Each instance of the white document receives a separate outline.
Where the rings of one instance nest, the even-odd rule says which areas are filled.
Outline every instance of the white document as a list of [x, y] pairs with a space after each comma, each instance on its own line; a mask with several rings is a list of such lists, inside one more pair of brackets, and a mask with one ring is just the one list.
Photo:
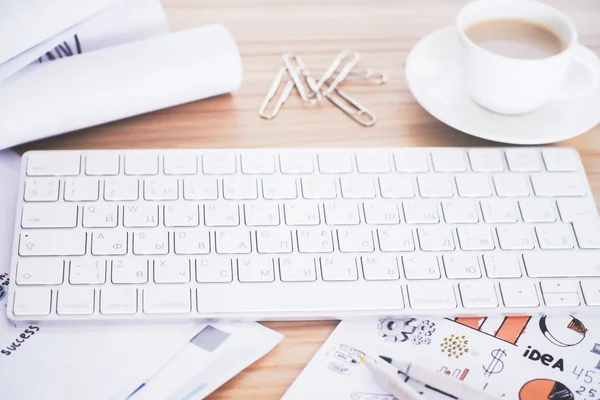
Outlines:
[[[600, 318], [563, 316], [447, 319], [412, 318], [349, 320], [342, 321], [284, 396], [283, 400], [330, 399], [343, 400], [391, 400], [396, 399], [377, 385], [367, 368], [359, 361], [358, 354], [363, 353], [373, 356], [381, 355], [411, 360], [495, 395], [500, 399], [521, 400], [570, 400], [599, 398], [600, 391]], [[409, 383], [430, 400], [450, 400], [454, 398], [409, 378]]]
[[[120, 0], [116, 2], [111, 0], [109, 6], [95, 15], [81, 22], [67, 28], [54, 36], [46, 38], [39, 43], [0, 65], [0, 82], [17, 72], [31, 63], [50, 61], [103, 48], [139, 40], [167, 33], [168, 27], [165, 14], [160, 0]], [[27, 4], [32, 0], [15, 2], [14, 4]], [[58, 12], [60, 5], [56, 5], [53, 9], [54, 14]], [[44, 4], [55, 4], [57, 2], [45, 2]], [[95, 4], [97, 3], [77, 2], [83, 4]], [[29, 24], [20, 24], [25, 27]], [[0, 30], [5, 27], [0, 26]]]
[[0, 149], [26, 142], [193, 101], [234, 91], [239, 88], [242, 78], [242, 63], [236, 43], [227, 29], [220, 25], [211, 25], [205, 27], [181, 31], [78, 55], [30, 66], [13, 75], [0, 83]]
[[272, 350], [283, 339], [282, 335], [257, 323], [226, 323], [222, 322], [206, 326], [171, 360], [149, 379], [138, 386], [134, 393], [128, 399], [135, 400], [149, 400], [158, 399], [181, 400], [192, 400], [203, 399], [251, 364]]

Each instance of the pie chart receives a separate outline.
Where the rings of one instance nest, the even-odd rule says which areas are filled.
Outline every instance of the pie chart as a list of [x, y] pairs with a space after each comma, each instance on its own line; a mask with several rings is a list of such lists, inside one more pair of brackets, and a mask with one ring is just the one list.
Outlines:
[[539, 321], [539, 326], [541, 331], [548, 340], [555, 345], [561, 347], [568, 347], [573, 346], [581, 342], [585, 337], [587, 329], [579, 319], [569, 315], [563, 316], [542, 316]]
[[564, 384], [550, 379], [536, 379], [530, 381], [523, 385], [523, 386], [519, 392], [519, 400], [574, 400], [574, 395]]

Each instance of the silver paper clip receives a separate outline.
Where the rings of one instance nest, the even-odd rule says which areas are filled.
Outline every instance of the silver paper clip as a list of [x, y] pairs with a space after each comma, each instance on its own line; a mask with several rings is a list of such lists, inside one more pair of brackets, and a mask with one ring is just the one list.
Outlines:
[[364, 69], [357, 71], [353, 71], [348, 75], [347, 80], [364, 80], [370, 83], [377, 85], [381, 85], [386, 83], [388, 79], [387, 74], [367, 68], [368, 69]]
[[271, 114], [267, 116], [266, 111], [269, 104], [276, 94], [284, 79], [287, 74], [287, 67], [282, 67], [274, 79], [262, 103], [258, 113], [260, 117], [270, 120], [277, 116], [281, 108], [292, 92], [294, 87], [294, 81], [287, 81], [281, 94], [277, 101]]
[[[316, 81], [310, 74], [306, 66], [298, 54], [287, 53], [283, 55], [283, 61], [287, 68], [288, 72], [298, 91], [303, 101], [313, 104], [322, 101], [322, 96], [316, 87]], [[306, 91], [299, 74], [300, 72], [307, 86], [310, 91]]]
[[[330, 65], [316, 84], [316, 90], [320, 91], [323, 85], [327, 82], [328, 88], [321, 92], [323, 96], [331, 95], [336, 88], [348, 75], [356, 65], [360, 59], [360, 54], [357, 52], [341, 52]], [[329, 81], [339, 68], [342, 63], [346, 59], [348, 59], [330, 84]]]
[[[335, 89], [334, 92], [339, 98], [328, 94], [326, 98], [332, 102], [337, 107], [350, 117], [363, 126], [368, 127], [373, 126], [376, 122], [376, 117], [372, 112], [346, 93], [339, 89]], [[343, 101], [339, 99], [340, 97]]]

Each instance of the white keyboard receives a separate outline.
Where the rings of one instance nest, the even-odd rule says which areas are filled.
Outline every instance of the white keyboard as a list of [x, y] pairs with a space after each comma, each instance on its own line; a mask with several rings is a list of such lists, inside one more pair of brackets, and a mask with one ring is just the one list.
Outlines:
[[338, 318], [354, 315], [491, 315], [600, 312], [600, 219], [577, 151], [563, 148], [383, 148], [379, 149], [175, 150], [47, 151], [24, 154], [10, 277], [8, 316], [14, 320], [143, 320], [173, 318], [293, 319]]

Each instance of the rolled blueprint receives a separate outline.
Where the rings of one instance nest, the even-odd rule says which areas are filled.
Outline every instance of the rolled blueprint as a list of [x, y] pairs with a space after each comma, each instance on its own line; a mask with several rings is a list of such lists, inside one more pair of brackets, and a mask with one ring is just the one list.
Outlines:
[[205, 27], [181, 31], [48, 62], [29, 66], [0, 83], [0, 148], [10, 147], [22, 143], [76, 130], [226, 93], [236, 91], [242, 83], [242, 63], [236, 43], [227, 29], [220, 25], [210, 25]]

